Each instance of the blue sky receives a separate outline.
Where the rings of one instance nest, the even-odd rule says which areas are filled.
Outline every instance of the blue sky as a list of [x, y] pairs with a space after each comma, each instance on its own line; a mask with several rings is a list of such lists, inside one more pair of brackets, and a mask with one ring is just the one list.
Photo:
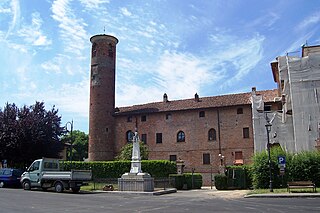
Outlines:
[[272, 89], [276, 87], [271, 74], [270, 64], [277, 56], [299, 51], [302, 44], [320, 45], [320, 1], [316, 0], [270, 0], [266, 1], [244, 0], [118, 0], [0, 0], [0, 107], [3, 108], [6, 102], [14, 103], [20, 107], [24, 105], [31, 105], [38, 101], [44, 101], [48, 109], [55, 105], [62, 117], [62, 124], [74, 119], [74, 128], [88, 133], [89, 87], [91, 36], [104, 33], [116, 36], [119, 40], [117, 47], [116, 82], [116, 103], [118, 107], [151, 102], [162, 101], [163, 94], [167, 92], [169, 100], [192, 98], [196, 92], [202, 97], [244, 92], [250, 92], [253, 85], [259, 90]]

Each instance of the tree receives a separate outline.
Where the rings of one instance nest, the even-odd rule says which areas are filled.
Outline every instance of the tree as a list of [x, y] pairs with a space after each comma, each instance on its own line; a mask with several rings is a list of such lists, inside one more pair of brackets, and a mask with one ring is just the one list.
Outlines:
[[[131, 142], [132, 143], [128, 143], [124, 146], [122, 148], [120, 152], [115, 158], [117, 160], [131, 160], [132, 156], [133, 143]], [[140, 150], [141, 160], [147, 160], [148, 158], [148, 149], [146, 145], [144, 143], [140, 142], [139, 141], [140, 146]]]
[[[85, 133], [78, 130], [74, 130], [76, 131], [72, 131], [72, 135], [71, 137], [71, 132], [67, 131], [69, 132], [64, 136], [62, 137], [62, 141], [66, 144], [70, 144], [70, 147], [72, 143], [72, 160], [82, 161], [86, 158], [88, 158], [88, 142], [89, 138], [88, 134]], [[68, 159], [71, 159], [71, 154], [69, 151], [68, 154]]]
[[58, 110], [53, 107], [52, 109], [47, 111], [43, 102], [37, 102], [31, 106], [26, 106], [26, 105], [19, 109], [15, 104], [6, 104], [3, 110], [0, 108], [0, 159], [7, 159], [11, 165], [24, 165], [28, 164], [37, 158], [46, 157], [59, 157], [59, 153], [63, 148], [63, 144], [60, 139], [61, 136], [65, 131], [64, 127], [60, 127], [61, 122], [61, 118], [58, 114]]

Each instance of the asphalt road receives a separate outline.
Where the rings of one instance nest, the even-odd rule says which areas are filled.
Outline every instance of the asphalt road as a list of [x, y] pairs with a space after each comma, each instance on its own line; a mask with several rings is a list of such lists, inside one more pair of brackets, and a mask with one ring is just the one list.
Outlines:
[[18, 213], [22, 212], [27, 213], [61, 213], [63, 212], [74, 213], [125, 212], [199, 212], [203, 213], [208, 212], [246, 212], [244, 213], [257, 212], [320, 212], [320, 198], [263, 198], [259, 199], [253, 198], [242, 198], [229, 196], [232, 198], [216, 196], [212, 194], [199, 191], [179, 191], [176, 193], [157, 196], [137, 195], [110, 193], [86, 193], [74, 194], [66, 192], [60, 194], [53, 192], [46, 192], [35, 190], [29, 191], [25, 191], [21, 189], [12, 189], [0, 188], [0, 213]]

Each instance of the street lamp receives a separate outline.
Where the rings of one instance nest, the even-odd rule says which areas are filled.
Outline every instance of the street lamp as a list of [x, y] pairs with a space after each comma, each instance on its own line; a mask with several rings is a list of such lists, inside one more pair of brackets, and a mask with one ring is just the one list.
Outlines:
[[271, 163], [270, 147], [271, 149], [270, 145], [269, 132], [270, 134], [272, 123], [271, 125], [269, 121], [268, 120], [266, 125], [265, 125], [267, 132], [267, 149], [268, 153], [269, 169], [269, 177], [270, 181], [269, 185], [270, 189], [270, 192], [273, 192], [272, 179]]
[[223, 174], [225, 169], [224, 166], [223, 161], [225, 157], [226, 156], [223, 156], [220, 152], [218, 155], [220, 159], [219, 173], [222, 173]]
[[[72, 161], [72, 157], [73, 145], [73, 134], [72, 136], [73, 130], [73, 119], [70, 123], [70, 121], [66, 123], [65, 127], [67, 132], [70, 132], [70, 138], [71, 136], [70, 147], [70, 161]], [[68, 123], [70, 126], [70, 131], [68, 129]]]

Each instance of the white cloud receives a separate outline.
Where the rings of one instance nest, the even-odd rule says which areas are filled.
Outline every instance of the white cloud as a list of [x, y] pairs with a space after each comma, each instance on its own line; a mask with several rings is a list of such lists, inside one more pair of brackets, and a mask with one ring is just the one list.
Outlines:
[[108, 0], [80, 0], [81, 4], [84, 5], [85, 8], [89, 10], [96, 9], [100, 7], [102, 5], [100, 4], [110, 3], [110, 1]]
[[8, 30], [6, 34], [5, 39], [7, 39], [14, 29], [18, 24], [20, 20], [20, 5], [19, 0], [12, 0], [10, 6], [11, 4], [11, 8], [10, 10], [12, 13], [12, 20], [9, 26]]
[[320, 12], [317, 12], [307, 17], [299, 23], [296, 30], [298, 31], [303, 30], [314, 25], [319, 25], [320, 19]]
[[244, 39], [236, 37], [236, 36], [221, 34], [218, 33], [210, 37], [213, 44], [212, 48], [215, 50], [215, 56], [213, 52], [211, 55], [213, 57], [212, 61], [215, 61], [217, 67], [225, 68], [228, 72], [228, 75], [224, 76], [226, 80], [222, 86], [230, 86], [236, 83], [241, 80], [262, 60], [263, 54], [263, 44], [265, 37], [258, 34], [249, 39]]
[[[117, 106], [123, 106], [128, 104], [126, 103], [134, 104], [149, 103], [147, 102], [161, 101], [163, 93], [166, 92], [171, 100], [175, 99], [188, 98], [192, 97], [196, 92], [200, 92], [202, 87], [208, 83], [213, 83], [218, 81], [221, 76], [219, 72], [213, 70], [214, 64], [207, 60], [207, 58], [200, 58], [188, 53], [167, 52], [166, 51], [156, 62], [150, 62], [149, 67], [144, 66], [141, 70], [141, 75], [127, 74], [117, 86], [117, 91], [116, 100]], [[127, 68], [134, 62], [131, 61], [127, 61]], [[141, 63], [135, 64], [139, 69]]]
[[263, 15], [264, 16], [259, 17], [251, 22], [248, 23], [246, 27], [256, 28], [261, 26], [270, 27], [280, 19], [280, 15], [274, 12], [269, 12]]
[[41, 28], [43, 22], [38, 12], [34, 12], [36, 13], [32, 13], [32, 24], [23, 26], [18, 32], [18, 34], [19, 36], [24, 38], [25, 42], [35, 46], [47, 46], [52, 44], [52, 41], [45, 36], [42, 31]]
[[128, 9], [124, 7], [120, 8], [121, 13], [126, 16], [130, 16], [133, 14], [129, 11], [128, 10]]
[[71, 53], [78, 54], [76, 55], [81, 55], [82, 53], [81, 51], [85, 49], [87, 42], [89, 36], [84, 28], [87, 24], [85, 23], [83, 19], [78, 19], [73, 11], [69, 5], [70, 0], [55, 0], [52, 5], [51, 9], [53, 14], [51, 17], [59, 23], [60, 32], [60, 36], [63, 41], [65, 45], [65, 51]]
[[54, 89], [46, 91], [46, 92], [47, 93], [42, 95], [44, 99], [46, 102], [54, 104], [60, 109], [66, 112], [72, 112], [75, 116], [79, 116], [87, 118], [89, 114], [89, 79], [83, 79], [82, 81], [72, 84], [64, 84], [58, 89]]

